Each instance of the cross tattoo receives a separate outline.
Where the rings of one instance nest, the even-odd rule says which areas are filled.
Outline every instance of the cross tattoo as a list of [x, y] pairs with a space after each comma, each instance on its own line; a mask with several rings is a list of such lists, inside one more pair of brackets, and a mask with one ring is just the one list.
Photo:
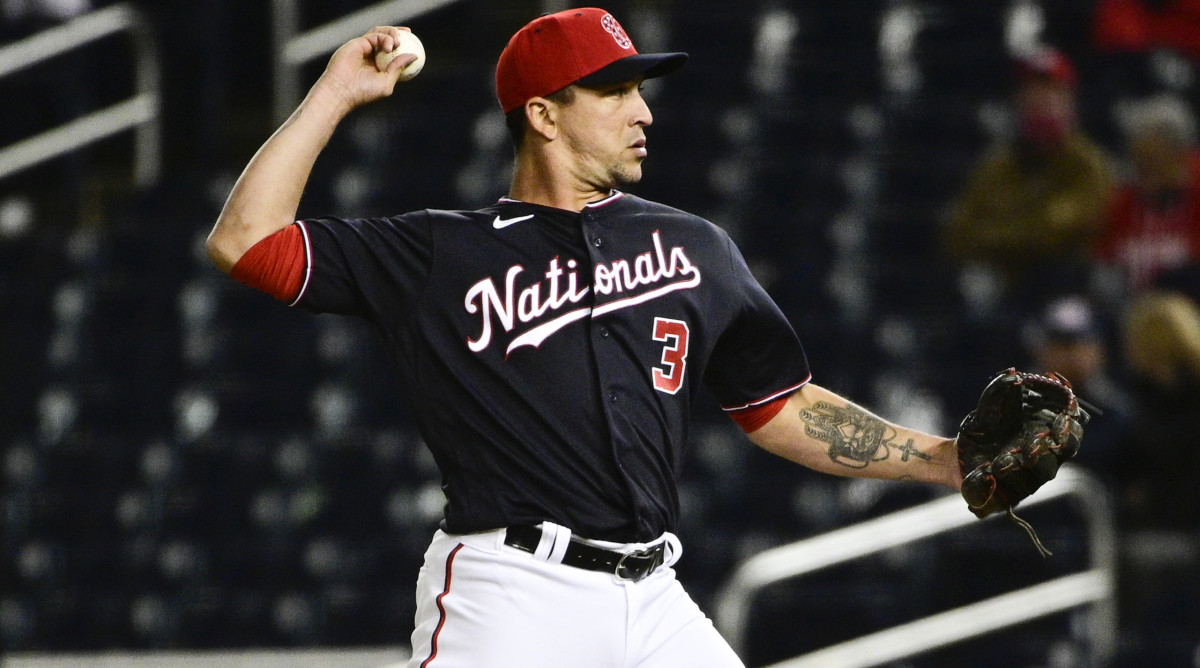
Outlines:
[[902, 454], [901, 462], [906, 462], [909, 460], [909, 456], [913, 455], [917, 457], [928, 461], [933, 458], [929, 455], [924, 453], [914, 447], [914, 440], [910, 438], [905, 445], [898, 447]]

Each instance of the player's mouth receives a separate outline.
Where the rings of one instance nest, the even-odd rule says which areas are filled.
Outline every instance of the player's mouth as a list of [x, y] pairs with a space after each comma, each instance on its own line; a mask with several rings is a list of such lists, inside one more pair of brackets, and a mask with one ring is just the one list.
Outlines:
[[640, 138], [630, 146], [634, 151], [636, 155], [643, 158], [647, 156], [648, 153], [645, 147], [646, 143], [646, 138]]

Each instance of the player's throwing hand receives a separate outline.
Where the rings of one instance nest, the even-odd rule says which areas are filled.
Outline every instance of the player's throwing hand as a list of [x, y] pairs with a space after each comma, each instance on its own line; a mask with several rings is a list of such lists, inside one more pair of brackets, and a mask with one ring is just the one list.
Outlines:
[[377, 53], [389, 53], [400, 44], [400, 32], [409, 29], [395, 26], [378, 26], [367, 32], [364, 36], [345, 43], [334, 53], [316, 86], [323, 87], [343, 101], [347, 110], [352, 109], [391, 95], [403, 69], [417, 59], [417, 55], [404, 53], [394, 58], [383, 71], [377, 68], [375, 58]]

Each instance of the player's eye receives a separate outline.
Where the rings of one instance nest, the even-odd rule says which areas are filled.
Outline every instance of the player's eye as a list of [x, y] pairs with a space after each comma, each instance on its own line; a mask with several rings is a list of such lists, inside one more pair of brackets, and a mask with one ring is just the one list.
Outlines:
[[636, 91], [640, 92], [642, 88], [641, 81], [636, 82], [628, 82], [617, 85], [605, 92], [606, 95], [616, 97], [625, 97]]

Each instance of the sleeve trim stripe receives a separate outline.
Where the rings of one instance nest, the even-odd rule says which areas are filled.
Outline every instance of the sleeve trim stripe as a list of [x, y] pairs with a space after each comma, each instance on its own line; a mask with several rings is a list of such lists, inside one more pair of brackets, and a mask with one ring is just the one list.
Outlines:
[[726, 412], [734, 412], [769, 403], [783, 396], [793, 393], [811, 381], [812, 377], [811, 372], [808, 377], [803, 381], [797, 384], [781, 390], [763, 398], [737, 406], [728, 407], [722, 405], [722, 410]]
[[307, 228], [303, 221], [295, 221], [300, 229], [303, 237], [305, 257], [305, 266], [303, 282], [300, 290], [296, 297], [289, 306], [296, 306], [303, 298], [310, 283], [312, 268], [312, 253], [311, 244]]

